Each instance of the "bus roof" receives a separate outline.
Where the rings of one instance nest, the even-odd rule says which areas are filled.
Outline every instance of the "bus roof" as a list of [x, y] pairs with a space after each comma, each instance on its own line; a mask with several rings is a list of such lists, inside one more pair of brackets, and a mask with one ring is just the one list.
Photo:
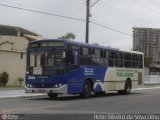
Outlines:
[[143, 52], [135, 51], [123, 50], [121, 50], [119, 51], [126, 52], [138, 54], [143, 54]]
[[70, 40], [56, 39], [46, 39], [42, 40], [39, 40], [30, 42], [30, 43], [41, 42], [47, 42], [56, 41], [60, 41], [71, 44], [78, 45], [86, 47], [94, 47], [95, 48], [104, 49], [116, 51], [126, 52], [140, 54], [144, 54], [142, 52], [134, 51], [120, 50], [122, 49], [113, 48], [109, 46], [94, 45], [94, 44], [83, 43], [75, 41]]
[[83, 43], [75, 41], [70, 40], [56, 39], [46, 39], [44, 40], [39, 40], [30, 42], [30, 43], [43, 42], [47, 42], [56, 41], [60, 41], [71, 44], [78, 45], [86, 47], [93, 47], [101, 49], [106, 49], [111, 50], [118, 51], [121, 49], [113, 48], [109, 46], [105, 47], [107, 46], [94, 45], [94, 44]]

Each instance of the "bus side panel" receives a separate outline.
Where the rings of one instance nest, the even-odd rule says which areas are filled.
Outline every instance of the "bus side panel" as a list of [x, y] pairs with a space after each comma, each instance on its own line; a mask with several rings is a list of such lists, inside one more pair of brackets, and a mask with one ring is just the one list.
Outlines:
[[[108, 69], [105, 76], [105, 91], [116, 90], [123, 90], [125, 85], [126, 80], [129, 78], [131, 81], [132, 87], [133, 89], [136, 88], [140, 87], [139, 83], [138, 85], [138, 80], [141, 79], [143, 80], [143, 69], [139, 69], [125, 68], [108, 68]], [[141, 78], [139, 78], [139, 73], [141, 73]], [[143, 84], [143, 81], [142, 82]]]
[[79, 68], [81, 69], [72, 70], [72, 71], [68, 73], [67, 77], [68, 83], [68, 94], [72, 94], [81, 93], [83, 90], [83, 83], [85, 82], [82, 81], [83, 77], [83, 69]]
[[94, 71], [93, 81], [94, 79], [93, 83], [94, 81], [94, 87], [93, 85], [94, 92], [100, 92], [105, 91], [104, 86], [104, 82], [105, 74], [107, 70], [107, 67], [103, 67], [99, 66], [101, 67], [96, 67], [95, 66]]
[[96, 92], [100, 92], [105, 90], [104, 87], [104, 80], [105, 74], [107, 70], [107, 67], [96, 66], [94, 67], [85, 67], [85, 66], [79, 69], [75, 70], [74, 70], [69, 73], [68, 73], [67, 77], [68, 83], [68, 93], [71, 94], [81, 93], [83, 92], [83, 88], [84, 86], [85, 80], [89, 79], [92, 80], [93, 84], [93, 91]]

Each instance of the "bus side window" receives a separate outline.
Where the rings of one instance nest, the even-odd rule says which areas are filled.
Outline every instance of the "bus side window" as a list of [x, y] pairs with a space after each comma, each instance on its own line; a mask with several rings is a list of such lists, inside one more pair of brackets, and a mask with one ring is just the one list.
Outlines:
[[132, 54], [132, 68], [138, 68], [137, 58], [137, 54]]
[[68, 57], [67, 55], [68, 59], [69, 70], [71, 70], [79, 68], [78, 59], [78, 49], [69, 49], [68, 52]]
[[129, 68], [131, 68], [131, 53], [124, 53], [124, 67]]
[[118, 67], [123, 67], [123, 53], [118, 51], [116, 52], [115, 53], [115, 66]]
[[138, 54], [132, 54], [132, 68], [143, 68], [143, 59], [142, 55]]
[[104, 65], [104, 50], [100, 50], [100, 65]]
[[99, 49], [96, 49], [92, 48], [92, 59], [93, 65], [103, 65], [104, 63], [103, 55], [104, 57], [103, 53], [103, 50]]
[[108, 51], [108, 59], [109, 65], [110, 67], [114, 67], [115, 66], [115, 62], [114, 58], [115, 60], [114, 51]]
[[107, 66], [108, 64], [108, 51], [106, 50], [104, 50], [104, 65]]
[[92, 57], [93, 66], [94, 65], [100, 65], [100, 58], [101, 54], [99, 49], [94, 49], [94, 54], [95, 52], [94, 57]]
[[137, 59], [138, 63], [138, 68], [143, 68], [143, 60], [142, 55], [138, 55], [138, 61]]
[[80, 56], [80, 61], [81, 65], [91, 65], [92, 63], [92, 59], [91, 55], [92, 53], [91, 48], [83, 47], [81, 47], [80, 50], [81, 51]]

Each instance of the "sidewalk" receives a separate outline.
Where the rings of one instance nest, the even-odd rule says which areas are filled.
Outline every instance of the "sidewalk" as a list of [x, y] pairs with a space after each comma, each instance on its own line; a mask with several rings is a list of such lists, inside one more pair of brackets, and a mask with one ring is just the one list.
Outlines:
[[22, 88], [20, 89], [15, 89], [11, 88], [13, 89], [9, 88], [10, 89], [7, 88], [3, 89], [5, 88], [0, 88], [0, 99], [12, 98], [23, 97], [28, 97], [37, 96], [44, 95], [46, 94], [41, 94], [31, 93], [33, 94], [29, 93], [25, 93], [24, 87], [22, 90]]

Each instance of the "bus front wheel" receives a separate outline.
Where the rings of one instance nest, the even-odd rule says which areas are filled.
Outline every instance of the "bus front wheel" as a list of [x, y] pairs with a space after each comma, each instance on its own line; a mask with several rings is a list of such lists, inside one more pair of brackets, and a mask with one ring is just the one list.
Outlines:
[[59, 93], [48, 93], [49, 98], [53, 99], [57, 98], [58, 94]]
[[79, 95], [84, 98], [89, 98], [91, 96], [91, 92], [92, 88], [91, 83], [88, 81], [86, 81], [84, 85], [83, 91], [84, 92]]

